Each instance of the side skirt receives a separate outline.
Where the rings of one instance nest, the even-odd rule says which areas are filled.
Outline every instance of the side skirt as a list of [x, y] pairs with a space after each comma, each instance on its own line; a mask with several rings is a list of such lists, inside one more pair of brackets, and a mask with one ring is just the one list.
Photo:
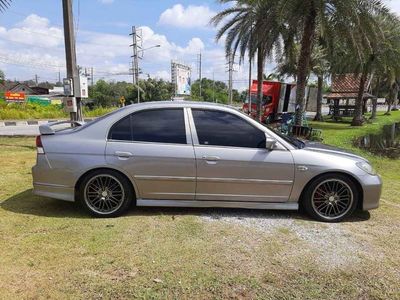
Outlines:
[[196, 201], [176, 200], [162, 200], [140, 199], [136, 199], [137, 206], [144, 206], [167, 207], [202, 207], [206, 208], [213, 207], [239, 208], [254, 209], [260, 209], [283, 210], [298, 210], [299, 206], [297, 202], [277, 203], [244, 202], [222, 201], [206, 201], [200, 200]]

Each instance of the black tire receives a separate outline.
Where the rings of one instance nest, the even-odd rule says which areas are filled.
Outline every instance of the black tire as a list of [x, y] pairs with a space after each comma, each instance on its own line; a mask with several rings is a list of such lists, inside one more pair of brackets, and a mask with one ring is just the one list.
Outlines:
[[335, 222], [339, 222], [353, 214], [357, 207], [360, 196], [357, 186], [352, 179], [345, 175], [341, 174], [327, 174], [319, 177], [312, 181], [305, 191], [302, 200], [302, 206], [309, 216], [319, 221], [334, 223]]
[[[105, 170], [96, 170], [85, 175], [78, 188], [78, 199], [82, 206], [93, 216], [105, 218], [110, 218], [119, 216], [125, 212], [132, 204], [135, 198], [135, 195], [130, 181], [123, 175], [116, 171], [104, 169]], [[99, 191], [95, 188], [99, 186]]]

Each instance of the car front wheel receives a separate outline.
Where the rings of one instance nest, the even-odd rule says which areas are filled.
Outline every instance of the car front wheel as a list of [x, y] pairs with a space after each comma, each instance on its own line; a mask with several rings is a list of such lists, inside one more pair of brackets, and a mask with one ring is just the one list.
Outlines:
[[97, 170], [85, 176], [79, 187], [79, 197], [80, 201], [87, 211], [93, 215], [99, 217], [115, 217], [120, 215], [127, 210], [127, 208], [131, 205], [133, 198], [133, 191], [128, 179], [119, 173], [111, 170]]
[[312, 217], [320, 221], [329, 222], [338, 222], [351, 215], [355, 211], [359, 197], [358, 189], [352, 180], [347, 176], [339, 174], [327, 174], [315, 179], [308, 187], [305, 193], [303, 200], [304, 207], [307, 213]]

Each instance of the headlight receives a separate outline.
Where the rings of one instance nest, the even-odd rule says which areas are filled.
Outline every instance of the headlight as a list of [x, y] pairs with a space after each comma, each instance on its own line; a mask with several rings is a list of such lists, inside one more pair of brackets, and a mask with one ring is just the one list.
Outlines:
[[364, 161], [359, 161], [361, 162], [357, 162], [356, 165], [361, 169], [367, 173], [371, 175], [376, 175], [376, 171], [373, 168], [368, 162]]

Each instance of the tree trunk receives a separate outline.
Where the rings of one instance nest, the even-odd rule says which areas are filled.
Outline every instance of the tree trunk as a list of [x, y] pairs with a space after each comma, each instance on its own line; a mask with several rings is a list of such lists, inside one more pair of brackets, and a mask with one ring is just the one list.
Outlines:
[[361, 76], [358, 94], [356, 101], [355, 106], [354, 116], [351, 125], [354, 126], [362, 126], [364, 122], [363, 113], [363, 100], [365, 85], [368, 75], [368, 69], [365, 65], [363, 72]]
[[399, 91], [399, 86], [396, 82], [392, 84], [389, 97], [388, 104], [388, 108], [386, 113], [384, 114], [387, 115], [391, 115], [391, 110], [392, 106], [395, 102], [397, 99]]
[[377, 98], [373, 98], [372, 101], [372, 111], [371, 115], [370, 120], [372, 120], [376, 119], [377, 111]]
[[323, 91], [323, 75], [319, 75], [318, 78], [318, 82], [317, 101], [317, 112], [315, 118], [314, 116], [314, 121], [323, 121], [322, 110]]
[[377, 98], [379, 97], [380, 89], [380, 79], [379, 77], [377, 78], [375, 94], [376, 98], [373, 98], [372, 101], [372, 113], [370, 119], [372, 120], [376, 119], [377, 111]]
[[258, 47], [257, 56], [257, 103], [256, 101], [257, 107], [257, 118], [261, 123], [261, 109], [263, 94], [263, 81], [264, 61], [264, 57], [263, 52], [261, 47]]
[[316, 21], [317, 13], [313, 3], [310, 3], [311, 8], [307, 17], [305, 21], [301, 43], [301, 49], [298, 63], [297, 78], [296, 102], [296, 106], [295, 125], [302, 125], [302, 115], [304, 111], [304, 105], [305, 91], [309, 69], [314, 36], [316, 28]]

